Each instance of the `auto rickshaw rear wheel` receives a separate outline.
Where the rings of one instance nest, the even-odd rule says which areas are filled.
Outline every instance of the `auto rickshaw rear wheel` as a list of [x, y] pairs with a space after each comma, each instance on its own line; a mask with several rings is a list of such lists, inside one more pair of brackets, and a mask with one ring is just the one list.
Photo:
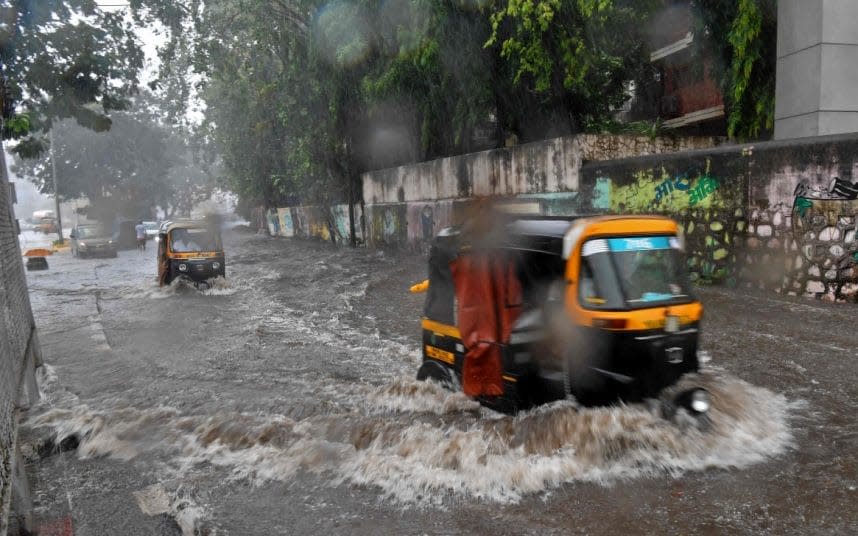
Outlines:
[[456, 388], [452, 375], [448, 369], [439, 363], [431, 360], [425, 360], [418, 370], [416, 378], [419, 381], [433, 380], [441, 384], [444, 388], [452, 390]]

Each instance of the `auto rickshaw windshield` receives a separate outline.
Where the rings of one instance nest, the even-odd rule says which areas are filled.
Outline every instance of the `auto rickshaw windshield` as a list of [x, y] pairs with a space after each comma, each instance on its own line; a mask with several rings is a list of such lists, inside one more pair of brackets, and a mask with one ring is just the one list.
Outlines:
[[220, 251], [222, 248], [220, 238], [218, 234], [207, 229], [199, 228], [178, 228], [171, 231], [171, 244], [170, 249], [174, 252], [181, 253], [204, 252]]
[[623, 237], [591, 240], [585, 243], [582, 252], [582, 273], [580, 289], [580, 300], [584, 307], [606, 309], [629, 308], [643, 308], [691, 301], [693, 297], [685, 268], [685, 261], [676, 236], [652, 236], [648, 237]]

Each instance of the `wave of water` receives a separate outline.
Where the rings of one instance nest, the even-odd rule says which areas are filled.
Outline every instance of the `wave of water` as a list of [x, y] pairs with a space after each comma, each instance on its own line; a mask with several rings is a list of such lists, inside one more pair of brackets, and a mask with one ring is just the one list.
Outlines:
[[450, 497], [465, 496], [507, 503], [575, 481], [608, 482], [649, 475], [675, 475], [712, 468], [741, 468], [781, 454], [793, 444], [789, 415], [796, 405], [782, 396], [724, 374], [703, 374], [683, 379], [683, 384], [705, 387], [711, 392], [713, 405], [707, 425], [702, 426], [689, 416], [677, 422], [667, 422], [657, 410], [643, 404], [603, 408], [582, 408], [567, 400], [508, 417], [483, 409], [460, 394], [447, 392], [435, 385], [400, 379], [365, 394], [365, 408], [345, 413], [317, 415], [298, 421], [279, 415], [216, 414], [210, 416], [184, 415], [172, 408], [94, 410], [82, 404], [72, 409], [52, 409], [31, 420], [31, 426], [49, 427], [58, 440], [74, 435], [80, 440], [78, 455], [85, 458], [104, 456], [124, 460], [155, 455], [168, 460], [180, 471], [190, 471], [199, 464], [209, 463], [229, 469], [232, 477], [257, 482], [290, 479], [298, 470], [326, 475], [334, 485], [345, 483], [373, 486], [383, 495], [403, 503], [443, 502]]

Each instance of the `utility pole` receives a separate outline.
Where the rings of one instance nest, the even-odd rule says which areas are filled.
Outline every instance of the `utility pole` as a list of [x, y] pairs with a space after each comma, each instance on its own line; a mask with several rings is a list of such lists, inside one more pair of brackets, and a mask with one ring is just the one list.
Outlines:
[[53, 185], [55, 193], [56, 220], [57, 224], [57, 230], [59, 237], [58, 242], [59, 246], [64, 244], [62, 225], [60, 201], [57, 183], [57, 175], [55, 161], [55, 150], [53, 128], [49, 131], [50, 149]]

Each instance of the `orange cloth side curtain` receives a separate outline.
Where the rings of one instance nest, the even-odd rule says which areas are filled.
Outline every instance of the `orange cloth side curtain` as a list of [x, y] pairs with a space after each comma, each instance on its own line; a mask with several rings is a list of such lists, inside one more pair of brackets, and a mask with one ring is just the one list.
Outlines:
[[502, 349], [500, 345], [508, 342], [512, 326], [521, 309], [521, 286], [516, 275], [513, 260], [510, 256], [496, 251], [478, 251], [460, 256], [450, 263], [458, 306], [458, 325], [466, 351], [462, 374], [463, 392], [470, 396], [497, 396], [503, 394], [502, 366]]

